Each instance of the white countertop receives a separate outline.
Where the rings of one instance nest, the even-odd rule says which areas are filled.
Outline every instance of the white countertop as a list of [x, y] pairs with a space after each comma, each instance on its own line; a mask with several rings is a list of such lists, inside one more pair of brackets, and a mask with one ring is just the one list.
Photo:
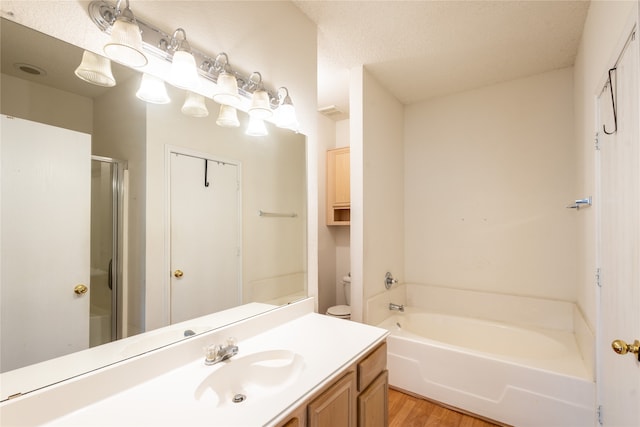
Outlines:
[[[286, 307], [210, 333], [197, 336], [164, 349], [137, 357], [130, 363], [124, 363], [102, 378], [87, 379], [84, 389], [97, 394], [94, 399], [79, 407], [59, 412], [52, 417], [40, 417], [40, 425], [63, 426], [121, 426], [125, 425], [180, 426], [214, 425], [225, 426], [253, 426], [272, 425], [314, 392], [332, 380], [347, 366], [385, 339], [388, 331], [379, 328], [308, 312], [312, 304], [303, 301], [296, 307]], [[243, 403], [216, 406], [216, 401], [195, 398], [195, 391], [202, 380], [218, 369], [224, 369], [225, 363], [233, 364], [234, 358], [220, 364], [211, 366], [204, 365], [203, 346], [223, 342], [229, 336], [236, 336], [239, 349], [236, 359], [248, 354], [270, 350], [291, 350], [303, 358], [303, 368], [295, 380], [260, 398], [253, 399], [250, 394]], [[127, 385], [118, 389], [113, 383], [135, 374], [141, 374], [142, 381], [129, 380]], [[71, 395], [62, 393], [55, 397], [56, 404], [64, 406], [65, 402], [59, 400]], [[80, 391], [84, 387], [79, 381], [76, 385]], [[23, 405], [19, 410], [27, 410], [28, 406]], [[95, 390], [103, 387], [110, 390]]]
[[121, 361], [125, 359], [184, 339], [184, 333], [185, 329], [191, 329], [198, 333], [219, 328], [250, 317], [264, 313], [278, 307], [270, 304], [251, 303], [175, 324], [155, 330], [115, 341], [102, 345], [6, 372], [0, 373], [0, 399], [4, 400], [9, 396], [19, 393], [26, 393]]

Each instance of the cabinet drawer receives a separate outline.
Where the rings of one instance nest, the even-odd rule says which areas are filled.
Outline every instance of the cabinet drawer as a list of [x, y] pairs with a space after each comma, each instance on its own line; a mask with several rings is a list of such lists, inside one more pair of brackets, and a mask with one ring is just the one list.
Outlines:
[[362, 391], [382, 372], [386, 369], [387, 361], [387, 347], [386, 342], [384, 342], [374, 350], [358, 364], [357, 369], [358, 376], [357, 381], [358, 392]]

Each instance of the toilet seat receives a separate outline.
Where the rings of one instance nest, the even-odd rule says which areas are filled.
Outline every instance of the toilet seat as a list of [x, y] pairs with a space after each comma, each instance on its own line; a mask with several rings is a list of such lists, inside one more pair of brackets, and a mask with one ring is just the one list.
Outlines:
[[347, 305], [336, 305], [338, 306], [333, 306], [328, 309], [326, 313], [326, 314], [334, 317], [345, 318], [350, 318], [351, 312], [351, 307]]

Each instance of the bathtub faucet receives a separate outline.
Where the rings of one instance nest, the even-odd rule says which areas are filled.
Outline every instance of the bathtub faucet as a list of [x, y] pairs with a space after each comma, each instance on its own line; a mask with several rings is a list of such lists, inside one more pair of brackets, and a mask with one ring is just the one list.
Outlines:
[[404, 312], [404, 305], [400, 305], [392, 303], [390, 303], [389, 306], [389, 310], [393, 311], [397, 311]]

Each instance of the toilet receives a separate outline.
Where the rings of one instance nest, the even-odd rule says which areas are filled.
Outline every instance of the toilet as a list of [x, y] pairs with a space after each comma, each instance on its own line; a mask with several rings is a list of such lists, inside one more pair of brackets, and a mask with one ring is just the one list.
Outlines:
[[327, 308], [326, 315], [338, 318], [345, 319], [349, 320], [351, 315], [350, 298], [350, 294], [351, 276], [344, 276], [341, 282], [343, 287], [345, 298], [347, 305], [338, 305]]

